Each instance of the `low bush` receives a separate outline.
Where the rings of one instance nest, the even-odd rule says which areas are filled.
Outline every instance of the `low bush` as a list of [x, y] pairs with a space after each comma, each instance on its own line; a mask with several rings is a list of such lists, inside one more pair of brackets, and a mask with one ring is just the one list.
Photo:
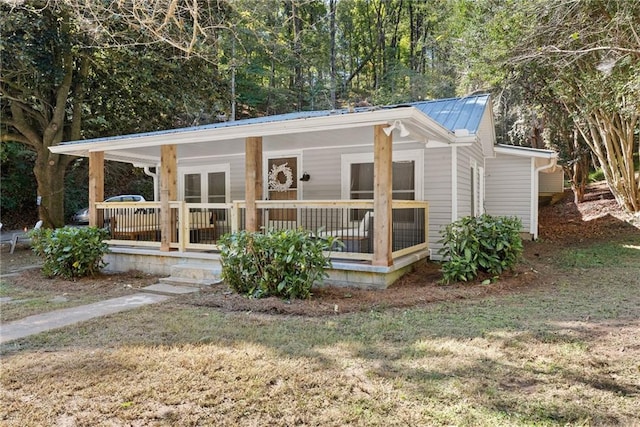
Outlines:
[[330, 259], [324, 255], [322, 251], [329, 251], [333, 243], [333, 239], [319, 239], [302, 230], [285, 230], [279, 231], [271, 230], [265, 233], [256, 233], [243, 231], [223, 236], [220, 240], [222, 267], [222, 277], [229, 286], [237, 292], [255, 298], [275, 296], [287, 299], [296, 298], [308, 298], [311, 294], [311, 288], [315, 282], [328, 277], [325, 269], [331, 266]]
[[523, 247], [520, 232], [522, 225], [520, 219], [513, 217], [493, 217], [487, 214], [475, 217], [465, 217], [448, 225], [442, 233], [443, 237], [440, 241], [444, 246], [438, 251], [444, 258], [442, 269], [444, 283], [459, 281], [466, 281], [474, 279], [480, 271], [496, 276], [501, 274], [505, 270], [513, 268], [522, 255]]
[[61, 276], [70, 279], [76, 277], [82, 277], [95, 274], [106, 265], [102, 259], [104, 254], [108, 252], [108, 245], [103, 241], [109, 237], [106, 230], [93, 227], [64, 227], [53, 230], [49, 229], [39, 229], [31, 231], [32, 247], [34, 252], [43, 259], [43, 274], [48, 277]]

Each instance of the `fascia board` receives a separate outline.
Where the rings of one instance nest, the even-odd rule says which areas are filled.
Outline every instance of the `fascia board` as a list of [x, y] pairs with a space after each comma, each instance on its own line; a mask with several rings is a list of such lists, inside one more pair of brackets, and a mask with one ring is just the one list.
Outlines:
[[523, 157], [543, 158], [548, 159], [553, 159], [558, 157], [558, 153], [554, 151], [547, 150], [543, 150], [532, 148], [526, 147], [520, 148], [501, 145], [494, 146], [494, 151], [497, 153]]
[[50, 147], [52, 153], [72, 154], [124, 149], [156, 146], [168, 144], [186, 144], [202, 142], [211, 142], [234, 139], [243, 139], [249, 137], [260, 137], [289, 134], [343, 129], [357, 127], [363, 127], [389, 123], [395, 120], [410, 119], [413, 110], [420, 112], [413, 107], [393, 109], [385, 109], [366, 112], [307, 118], [265, 123], [257, 123], [223, 128], [197, 129], [182, 132], [177, 131], [151, 135], [137, 134], [126, 137], [120, 137], [112, 139], [82, 141]]

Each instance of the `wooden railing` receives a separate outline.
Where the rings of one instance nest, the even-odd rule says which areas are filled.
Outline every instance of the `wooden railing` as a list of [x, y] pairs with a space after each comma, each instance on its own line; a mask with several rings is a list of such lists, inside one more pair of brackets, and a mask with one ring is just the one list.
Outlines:
[[[373, 255], [375, 218], [372, 200], [324, 200], [294, 201], [256, 201], [259, 221], [262, 230], [277, 230], [299, 228], [306, 230], [318, 238], [333, 236], [342, 242], [331, 249], [331, 257], [371, 261]], [[170, 247], [183, 251], [192, 250], [218, 250], [217, 243], [221, 235], [245, 228], [246, 205], [243, 200], [230, 203], [188, 203], [175, 201], [169, 203], [171, 227]], [[102, 202], [96, 204], [100, 226], [106, 227], [111, 233], [110, 244], [160, 248], [161, 239], [160, 202]], [[414, 201], [392, 201], [392, 238], [394, 258], [428, 248], [428, 202]]]

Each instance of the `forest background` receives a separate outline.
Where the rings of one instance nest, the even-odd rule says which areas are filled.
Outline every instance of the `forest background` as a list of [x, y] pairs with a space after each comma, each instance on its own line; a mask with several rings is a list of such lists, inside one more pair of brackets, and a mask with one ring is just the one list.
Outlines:
[[[47, 147], [66, 141], [182, 127], [297, 111], [341, 108], [359, 105], [380, 105], [489, 92], [493, 95], [497, 142], [558, 150], [578, 203], [582, 199], [589, 172], [596, 169], [607, 182], [619, 205], [629, 212], [640, 212], [640, 177], [637, 172], [640, 154], [640, 1], [634, 0], [214, 0], [119, 1], [81, 0], [22, 1], [0, 0], [0, 102], [1, 222], [10, 227], [31, 226], [40, 216], [47, 226], [62, 226], [74, 211], [88, 204], [88, 159], [51, 154]], [[105, 196], [132, 192], [152, 199], [152, 181], [138, 169], [107, 161]]]

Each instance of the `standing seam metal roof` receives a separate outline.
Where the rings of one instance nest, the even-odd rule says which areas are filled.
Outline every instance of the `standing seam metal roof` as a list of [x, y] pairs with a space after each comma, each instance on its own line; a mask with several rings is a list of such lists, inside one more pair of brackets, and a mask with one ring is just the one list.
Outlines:
[[481, 120], [490, 97], [488, 94], [483, 94], [466, 97], [424, 101], [378, 107], [361, 107], [352, 109], [305, 111], [216, 123], [190, 127], [149, 132], [130, 135], [123, 135], [85, 140], [63, 142], [62, 145], [91, 142], [112, 141], [125, 138], [160, 135], [175, 134], [192, 131], [223, 128], [246, 125], [320, 117], [351, 114], [384, 109], [392, 109], [406, 107], [414, 107], [452, 132], [458, 129], [467, 129], [470, 134], [475, 134], [479, 127]]

